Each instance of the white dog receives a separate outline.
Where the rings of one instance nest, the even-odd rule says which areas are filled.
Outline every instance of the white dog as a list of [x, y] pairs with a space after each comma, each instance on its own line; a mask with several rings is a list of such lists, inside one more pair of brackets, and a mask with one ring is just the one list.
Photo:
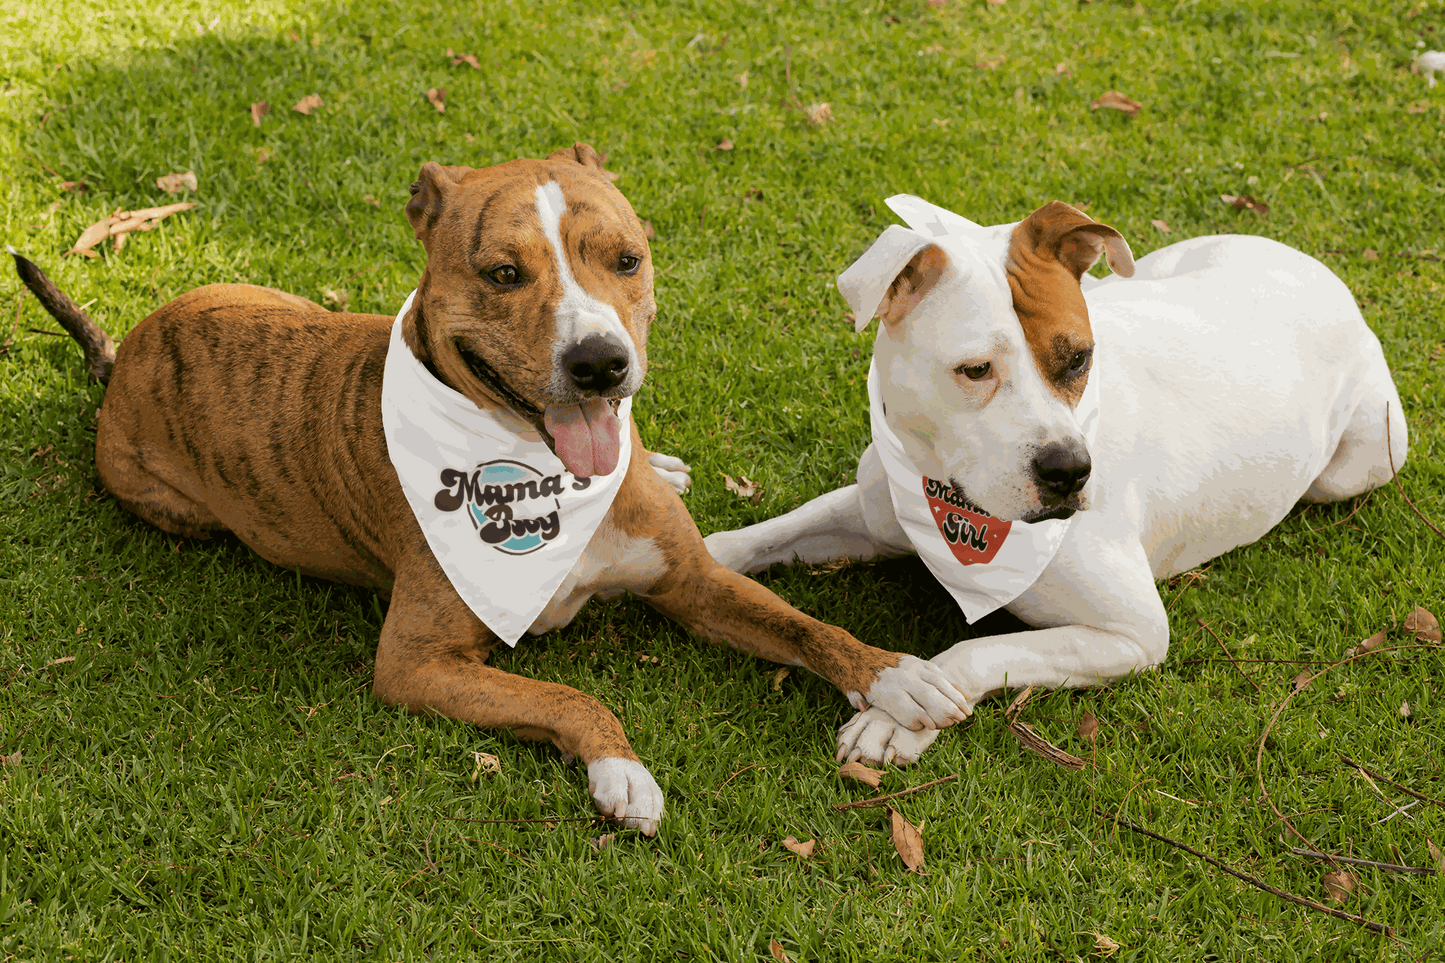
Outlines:
[[[972, 621], [1002, 605], [1037, 629], [961, 642], [932, 659], [972, 703], [1007, 687], [1094, 685], [1161, 662], [1168, 649], [1168, 620], [1153, 580], [1185, 571], [1264, 534], [1299, 502], [1344, 500], [1386, 483], [1407, 458], [1407, 427], [1383, 353], [1345, 285], [1318, 261], [1272, 240], [1249, 236], [1202, 237], [1168, 246], [1135, 263], [1122, 235], [1055, 201], [1017, 224], [983, 227], [908, 195], [888, 200], [912, 229], [892, 225], [837, 282], [861, 330], [880, 315], [869, 382], [874, 441], [860, 459], [856, 482], [770, 521], [705, 539], [717, 561], [742, 573], [776, 564], [918, 553]], [[931, 744], [939, 730], [909, 731], [874, 707], [858, 713], [839, 733], [838, 758], [907, 764]], [[1101, 282], [1084, 274], [1103, 253], [1115, 275]]]

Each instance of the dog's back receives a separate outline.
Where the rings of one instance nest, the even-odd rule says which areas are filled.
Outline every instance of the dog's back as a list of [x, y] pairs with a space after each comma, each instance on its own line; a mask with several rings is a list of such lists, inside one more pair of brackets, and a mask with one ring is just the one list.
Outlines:
[[[1219, 235], [1173, 244], [1138, 261], [1133, 280], [1106, 279], [1087, 292], [1091, 320], [1100, 345], [1095, 372], [1104, 390], [1101, 434], [1093, 455], [1107, 497], [1136, 499], [1142, 539], [1156, 578], [1178, 573], [1264, 535], [1302, 498], [1337, 501], [1383, 484], [1406, 459], [1407, 435], [1401, 407], [1380, 346], [1343, 283], [1319, 261], [1269, 239]], [[1389, 411], [1391, 454], [1386, 451], [1386, 407]]]

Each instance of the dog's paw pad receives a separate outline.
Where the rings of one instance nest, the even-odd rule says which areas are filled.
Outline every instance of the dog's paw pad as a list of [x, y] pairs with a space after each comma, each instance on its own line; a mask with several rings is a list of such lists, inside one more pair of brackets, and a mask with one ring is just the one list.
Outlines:
[[655, 835], [664, 810], [662, 791], [647, 769], [639, 762], [619, 757], [605, 757], [588, 764], [589, 791], [599, 812], [618, 819], [625, 826], [637, 829], [647, 836]]
[[901, 767], [915, 762], [938, 737], [940, 729], [928, 728], [915, 731], [904, 728], [888, 714], [874, 707], [857, 714], [839, 730], [836, 757], [838, 761], [859, 761], [872, 765], [892, 763]]

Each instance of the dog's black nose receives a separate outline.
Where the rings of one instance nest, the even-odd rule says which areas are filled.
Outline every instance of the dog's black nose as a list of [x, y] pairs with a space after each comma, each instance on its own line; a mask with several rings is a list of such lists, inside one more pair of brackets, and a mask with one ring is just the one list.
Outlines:
[[629, 364], [628, 353], [624, 345], [610, 337], [594, 334], [585, 338], [566, 353], [563, 360], [564, 368], [575, 386], [586, 391], [604, 391], [617, 385], [627, 376]]
[[1066, 498], [1078, 491], [1085, 485], [1091, 471], [1091, 463], [1086, 450], [1080, 445], [1055, 444], [1045, 448], [1033, 463], [1034, 474], [1041, 488], [1051, 496], [1060, 499]]

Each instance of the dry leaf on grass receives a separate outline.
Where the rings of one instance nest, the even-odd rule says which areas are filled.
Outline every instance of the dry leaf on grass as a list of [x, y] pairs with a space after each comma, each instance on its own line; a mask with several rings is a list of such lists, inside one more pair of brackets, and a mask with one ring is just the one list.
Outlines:
[[349, 301], [349, 294], [343, 290], [339, 289], [323, 289], [322, 293], [323, 297], [323, 302], [328, 306], [334, 307], [337, 311], [344, 311]]
[[1086, 742], [1092, 745], [1096, 740], [1099, 728], [1099, 722], [1090, 710], [1085, 709], [1078, 723], [1078, 735]]
[[782, 946], [776, 939], [771, 939], [769, 947], [770, 953], [778, 963], [790, 963], [790, 959]]
[[1421, 606], [1417, 605], [1413, 612], [1405, 620], [1404, 627], [1405, 631], [1413, 634], [1414, 638], [1419, 641], [1437, 643], [1442, 641], [1442, 635], [1438, 620], [1435, 615]]
[[608, 833], [596, 837], [592, 837], [587, 840], [595, 851], [600, 852], [606, 848], [614, 839], [616, 833]]
[[1351, 872], [1341, 869], [1324, 875], [1323, 881], [1326, 892], [1331, 902], [1345, 902], [1358, 885], [1358, 878]]
[[1356, 646], [1346, 651], [1346, 657], [1367, 653], [1377, 647], [1385, 641], [1387, 633], [1382, 629]]
[[782, 841], [782, 846], [786, 849], [805, 859], [810, 858], [814, 850], [816, 843], [816, 839], [811, 839], [805, 842], [801, 842], [791, 835]]
[[741, 475], [735, 480], [729, 475], [722, 473], [725, 480], [726, 489], [733, 492], [739, 497], [749, 501], [753, 505], [758, 505], [762, 497], [763, 487]]
[[1102, 934], [1095, 933], [1095, 942], [1094, 946], [1101, 956], [1111, 956], [1121, 948], [1121, 944]]
[[772, 678], [771, 685], [772, 691], [781, 691], [782, 682], [789, 676], [790, 672], [789, 668], [780, 668], [774, 674]]
[[272, 157], [274, 152], [269, 147], [260, 147], [255, 152], [255, 160], [258, 165], [263, 164]]
[[864, 783], [874, 788], [879, 787], [884, 771], [873, 769], [859, 762], [851, 761], [840, 766], [838, 770], [838, 776], [851, 778]]
[[60, 187], [64, 190], [76, 193], [82, 193], [89, 190], [88, 186], [85, 182], [71, 181], [62, 181], [60, 183]]
[[1220, 194], [1221, 200], [1241, 210], [1248, 210], [1260, 217], [1267, 215], [1270, 207], [1265, 203], [1250, 195], [1234, 195]]
[[1099, 98], [1090, 103], [1090, 108], [1096, 110], [1102, 108], [1108, 108], [1118, 110], [1132, 116], [1136, 116], [1142, 108], [1142, 103], [1134, 100], [1119, 92], [1111, 90], [1107, 92]]
[[13, 753], [6, 755], [0, 755], [0, 767], [14, 767], [20, 765], [23, 757], [22, 750], [17, 749]]
[[1297, 692], [1306, 687], [1309, 683], [1314, 673], [1307, 669], [1300, 671], [1294, 679], [1292, 683], [1292, 691]]
[[40, 668], [48, 668], [55, 665], [63, 664], [73, 662], [76, 660], [76, 656], [67, 656], [54, 659], [48, 662]]
[[324, 106], [324, 102], [318, 94], [313, 93], [302, 98], [292, 109], [305, 115], [310, 115], [312, 111], [320, 107]]
[[891, 827], [891, 838], [896, 850], [907, 867], [914, 872], [920, 872], [924, 861], [923, 844], [920, 830], [908, 821], [896, 810], [889, 807]]
[[734, 145], [729, 139], [723, 139], [713, 148], [714, 150], [725, 151], [729, 151], [733, 149]]
[[1374, 261], [1378, 260], [1378, 254], [1372, 248], [1367, 248], [1361, 253], [1365, 260], [1370, 261]]
[[380, 200], [371, 194], [364, 194], [362, 200], [374, 207], [380, 207]]
[[164, 191], [171, 194], [177, 194], [187, 190], [194, 192], [198, 190], [198, 180], [194, 171], [189, 170], [182, 173], [174, 173], [158, 177], [156, 181], [157, 186]]
[[88, 257], [99, 256], [91, 249], [106, 239], [137, 230], [148, 230], [156, 226], [159, 221], [177, 212], [187, 210], [195, 206], [194, 202], [182, 202], [170, 205], [134, 211], [117, 211], [109, 217], [94, 223], [85, 230], [67, 254], [81, 254]]
[[473, 782], [484, 773], [499, 773], [503, 770], [499, 759], [496, 755], [474, 751], [472, 753], [475, 765], [475, 769], [471, 776]]
[[452, 65], [459, 65], [465, 63], [476, 69], [481, 69], [481, 66], [476, 56], [471, 54], [455, 54], [452, 48], [447, 48], [446, 52], [446, 56], [452, 59]]
[[429, 88], [426, 93], [426, 99], [435, 107], [438, 112], [445, 113], [445, 108], [444, 99], [446, 95], [446, 88]]
[[1427, 848], [1432, 858], [1436, 863], [1438, 869], [1441, 874], [1445, 874], [1445, 855], [1430, 837], [1426, 837]]
[[1402, 718], [1408, 719], [1412, 716], [1411, 708], [1408, 701], [1402, 701], [1399, 709], [1399, 713]]
[[266, 101], [261, 101], [250, 104], [250, 113], [253, 124], [256, 128], [261, 126], [261, 118], [270, 113], [270, 104]]
[[1158, 230], [1164, 233], [1172, 233], [1173, 229], [1164, 221], [1161, 219], [1152, 219], [1150, 223]]
[[804, 111], [810, 126], [820, 127], [835, 119], [829, 102], [811, 104]]

